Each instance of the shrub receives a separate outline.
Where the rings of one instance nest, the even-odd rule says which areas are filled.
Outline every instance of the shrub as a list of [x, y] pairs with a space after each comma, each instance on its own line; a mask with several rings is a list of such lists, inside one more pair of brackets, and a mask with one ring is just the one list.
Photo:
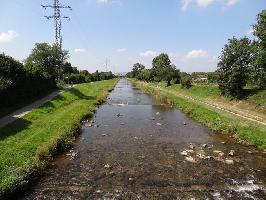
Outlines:
[[190, 76], [185, 76], [181, 78], [181, 87], [184, 89], [188, 89], [192, 87], [192, 80]]

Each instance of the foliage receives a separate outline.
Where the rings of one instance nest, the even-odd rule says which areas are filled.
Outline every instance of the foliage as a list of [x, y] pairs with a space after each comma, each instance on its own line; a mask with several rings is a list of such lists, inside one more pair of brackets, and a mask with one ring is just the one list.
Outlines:
[[77, 73], [65, 74], [64, 77], [64, 82], [70, 84], [88, 83], [96, 81], [109, 80], [116, 77], [115, 76], [112, 72], [100, 72], [96, 71], [96, 72], [91, 74], [86, 70], [81, 70], [81, 71]]
[[217, 72], [208, 72], [207, 75], [208, 83], [210, 83], [217, 84], [218, 82], [219, 77], [219, 73]]
[[192, 87], [192, 80], [191, 76], [185, 76], [181, 78], [181, 88], [186, 89], [188, 89]]
[[139, 63], [137, 63], [133, 65], [132, 73], [132, 77], [136, 78], [139, 74], [141, 71], [145, 69], [145, 66]]
[[257, 19], [257, 23], [254, 27], [254, 35], [257, 36], [258, 40], [253, 43], [253, 52], [254, 60], [252, 64], [251, 73], [251, 79], [254, 84], [259, 88], [264, 89], [266, 89], [266, 10], [263, 10], [262, 12], [258, 14]]
[[39, 71], [44, 77], [49, 78], [57, 79], [60, 75], [61, 76], [64, 70], [64, 66], [69, 56], [69, 55], [68, 51], [62, 50], [61, 49], [57, 44], [52, 44], [52, 45], [45, 43], [37, 43], [34, 48], [33, 48], [31, 53], [25, 61], [25, 66], [28, 71]]
[[36, 109], [27, 115], [13, 123], [1, 129], [0, 130], [0, 186], [0, 199], [2, 199], [3, 195], [14, 191], [29, 181], [27, 179], [37, 171], [42, 169], [44, 163], [44, 159], [48, 159], [52, 156], [59, 150], [67, 146], [73, 139], [79, 126], [81, 120], [86, 116], [92, 115], [97, 105], [104, 100], [108, 92], [115, 84], [117, 80], [111, 80], [89, 84], [81, 84], [64, 92], [51, 101]]
[[220, 56], [220, 60], [217, 67], [218, 67], [219, 77], [218, 83], [220, 88], [223, 95], [229, 95], [233, 97], [240, 98], [243, 93], [243, 87], [246, 85], [248, 76], [247, 75], [248, 70], [249, 70], [252, 59], [251, 54], [251, 45], [250, 47], [251, 41], [245, 37], [240, 39], [233, 38], [229, 40], [228, 44], [226, 44], [222, 51], [222, 55]]
[[163, 53], [153, 59], [152, 65], [153, 65], [152, 69], [146, 69], [145, 66], [139, 63], [134, 64], [133, 67], [132, 71], [127, 74], [127, 77], [132, 78], [136, 78], [136, 79], [149, 82], [150, 81], [167, 81], [167, 85], [170, 86], [172, 80], [176, 84], [180, 83], [181, 74], [179, 69], [176, 69], [176, 66], [171, 64], [171, 62], [168, 55]]
[[51, 90], [55, 88], [55, 82], [51, 79], [45, 77], [36, 69], [34, 64], [30, 65], [30, 71], [29, 68], [25, 69], [22, 63], [13, 59], [12, 57], [7, 56], [3, 54], [0, 54], [0, 104], [0, 108], [8, 106], [15, 104], [19, 104], [27, 99], [38, 96], [45, 93], [47, 91]]

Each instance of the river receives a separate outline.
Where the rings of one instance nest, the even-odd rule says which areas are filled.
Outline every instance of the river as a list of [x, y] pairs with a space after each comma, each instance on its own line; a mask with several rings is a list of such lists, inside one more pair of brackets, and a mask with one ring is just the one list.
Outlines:
[[[81, 135], [74, 144], [72, 149], [57, 157], [45, 171], [43, 176], [33, 184], [30, 189], [23, 195], [22, 199], [149, 199], [266, 199], [266, 153], [253, 147], [240, 144], [230, 137], [222, 134], [216, 134], [189, 118], [177, 109], [162, 104], [135, 87], [126, 80], [121, 79], [113, 91], [109, 94], [107, 102], [99, 107], [96, 113], [91, 121], [83, 123]], [[230, 160], [227, 164], [224, 159]], [[231, 156], [227, 155], [231, 150]]]

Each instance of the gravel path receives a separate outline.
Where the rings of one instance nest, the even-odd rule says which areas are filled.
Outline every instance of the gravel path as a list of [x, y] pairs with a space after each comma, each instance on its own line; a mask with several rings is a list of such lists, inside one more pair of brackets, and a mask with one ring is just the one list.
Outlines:
[[22, 108], [2, 118], [0, 118], [0, 128], [2, 128], [20, 118], [21, 118], [32, 111], [34, 109], [39, 107], [45, 103], [51, 100], [55, 97], [63, 92], [63, 90], [58, 90], [54, 92], [45, 97], [38, 100], [29, 105]]

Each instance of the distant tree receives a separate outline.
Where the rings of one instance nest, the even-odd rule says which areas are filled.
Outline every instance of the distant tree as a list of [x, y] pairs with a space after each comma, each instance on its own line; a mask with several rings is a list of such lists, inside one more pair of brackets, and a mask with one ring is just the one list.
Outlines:
[[244, 37], [245, 38], [238, 39], [234, 38], [229, 40], [228, 44], [226, 44], [222, 51], [222, 55], [220, 56], [220, 60], [218, 64], [219, 79], [218, 80], [219, 87], [223, 95], [229, 95], [237, 98], [241, 96], [243, 92], [243, 86], [245, 86], [247, 82], [247, 73], [250, 67], [250, 64], [252, 60], [251, 53], [251, 43], [248, 38]]
[[171, 63], [170, 59], [168, 55], [164, 53], [161, 54], [153, 59], [152, 64], [152, 68], [155, 79], [155, 81], [157, 81], [168, 80], [170, 76], [169, 77], [166, 73], [168, 70], [171, 74]]
[[138, 74], [143, 70], [145, 69], [145, 66], [139, 63], [137, 63], [133, 65], [132, 73], [132, 77], [135, 78], [137, 78]]
[[148, 81], [147, 82], [152, 80], [151, 74], [151, 70], [149, 69], [145, 69], [141, 70], [138, 74], [137, 79], [144, 81]]
[[192, 78], [189, 74], [189, 76], [183, 76], [181, 79], [181, 88], [186, 89], [188, 89], [192, 87]]
[[208, 83], [212, 83], [217, 84], [218, 82], [219, 77], [219, 73], [217, 72], [208, 72], [207, 75]]
[[173, 79], [175, 84], [179, 84], [181, 81], [181, 73], [179, 69], [177, 69], [175, 65], [172, 65], [173, 70], [174, 68]]
[[262, 12], [257, 15], [257, 24], [253, 26], [254, 30], [254, 35], [257, 36], [258, 40], [253, 43], [253, 52], [254, 58], [251, 69], [251, 76], [252, 82], [260, 88], [262, 89], [266, 89], [266, 10], [263, 10]]
[[86, 70], [82, 70], [81, 69], [80, 74], [86, 75], [85, 76], [89, 75], [89, 72]]
[[69, 55], [68, 51], [62, 50], [60, 49], [58, 45], [54, 44], [52, 45], [45, 43], [37, 43], [33, 49], [31, 53], [25, 61], [25, 66], [28, 71], [33, 70], [41, 72], [44, 77], [51, 77], [55, 79], [58, 78], [61, 73], [63, 73], [63, 67], [66, 62], [67, 58], [68, 60]]

